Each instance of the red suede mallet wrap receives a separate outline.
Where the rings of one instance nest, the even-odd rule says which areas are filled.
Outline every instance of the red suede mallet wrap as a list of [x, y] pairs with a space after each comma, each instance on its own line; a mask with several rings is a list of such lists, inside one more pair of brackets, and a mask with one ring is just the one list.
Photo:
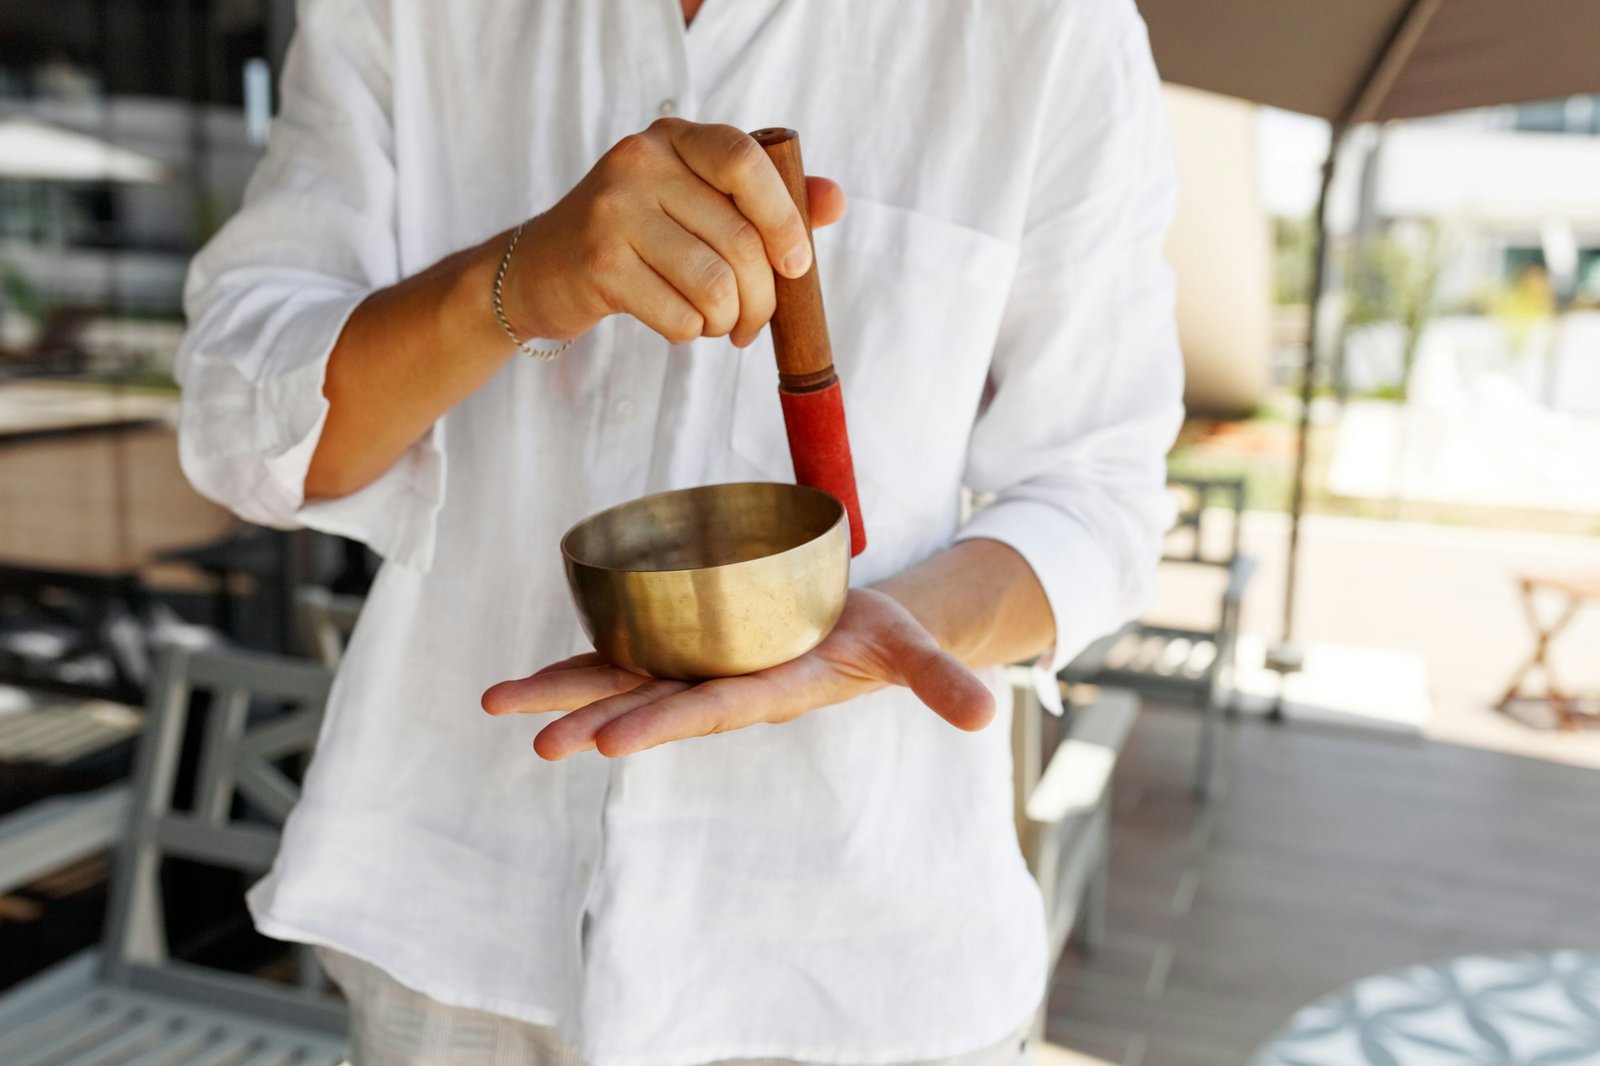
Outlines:
[[[831, 492], [844, 504], [850, 522], [852, 555], [858, 555], [866, 548], [866, 536], [856, 487], [840, 383], [834, 370], [816, 265], [814, 261], [807, 274], [795, 279], [774, 275], [776, 301], [771, 327], [779, 373], [779, 391], [797, 483]], [[810, 227], [809, 206], [797, 133], [790, 129], [770, 128], [754, 131], [751, 136], [766, 150], [798, 207], [809, 234]]]
[[852, 555], [860, 555], [866, 544], [845, 420], [842, 388], [836, 378], [832, 383], [817, 391], [798, 393], [780, 388], [779, 392], [797, 483], [829, 492], [842, 501], [850, 522]]

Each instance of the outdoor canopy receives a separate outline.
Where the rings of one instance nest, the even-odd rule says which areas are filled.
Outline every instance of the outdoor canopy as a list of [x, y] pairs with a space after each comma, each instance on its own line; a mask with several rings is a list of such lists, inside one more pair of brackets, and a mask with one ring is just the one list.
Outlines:
[[1136, 0], [1148, 27], [1155, 62], [1164, 80], [1327, 119], [1333, 128], [1317, 211], [1312, 292], [1304, 368], [1281, 645], [1268, 660], [1275, 669], [1296, 669], [1299, 658], [1292, 641], [1307, 444], [1318, 361], [1315, 318], [1326, 283], [1327, 193], [1343, 134], [1354, 124], [1600, 92], [1600, 0]]
[[168, 177], [167, 168], [160, 162], [90, 135], [25, 117], [0, 118], [0, 179], [43, 181], [155, 183]]
[[1339, 125], [1425, 116], [1455, 110], [1569, 96], [1600, 90], [1600, 3], [1587, 0], [1138, 0], [1163, 79], [1322, 118]]

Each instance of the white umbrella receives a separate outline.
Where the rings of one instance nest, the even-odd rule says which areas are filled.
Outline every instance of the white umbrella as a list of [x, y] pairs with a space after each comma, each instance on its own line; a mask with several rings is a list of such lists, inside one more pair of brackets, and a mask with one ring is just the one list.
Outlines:
[[0, 179], [52, 181], [155, 183], [166, 179], [169, 170], [161, 162], [90, 135], [66, 129], [25, 117], [0, 119]]

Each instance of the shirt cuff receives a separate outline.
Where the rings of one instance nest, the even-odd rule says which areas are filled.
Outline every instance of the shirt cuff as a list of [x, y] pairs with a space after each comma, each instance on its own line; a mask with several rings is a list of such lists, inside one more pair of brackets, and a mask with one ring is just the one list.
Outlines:
[[1120, 597], [1115, 561], [1084, 525], [1060, 509], [1033, 499], [1002, 499], [978, 511], [956, 535], [956, 540], [989, 539], [1009, 545], [1023, 557], [1038, 578], [1052, 612], [1056, 631], [1054, 643], [1035, 660], [1036, 684], [1043, 705], [1058, 714], [1062, 708], [1055, 675], [1088, 645], [1118, 624]]
[[303, 486], [331, 407], [323, 391], [328, 360], [350, 314], [361, 301], [360, 297], [308, 310], [294, 326], [307, 350], [319, 351], [319, 357], [299, 367], [261, 382], [261, 410], [274, 420], [273, 437], [292, 442], [264, 459], [267, 476], [262, 489], [277, 497], [275, 510], [287, 511], [296, 525], [360, 541], [388, 560], [423, 572], [431, 566], [435, 551], [437, 518], [443, 503], [446, 467], [443, 424], [438, 421], [384, 473], [360, 490], [341, 497], [306, 501]]

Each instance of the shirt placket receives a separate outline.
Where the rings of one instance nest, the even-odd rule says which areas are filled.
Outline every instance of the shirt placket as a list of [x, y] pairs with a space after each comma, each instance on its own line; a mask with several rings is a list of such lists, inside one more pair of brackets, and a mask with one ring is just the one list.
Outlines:
[[[604, 355], [606, 367], [591, 400], [596, 446], [592, 453], [596, 475], [617, 499], [635, 498], [651, 490], [652, 455], [665, 392], [670, 344], [638, 320], [620, 315], [609, 332], [611, 343]], [[630, 28], [629, 57], [636, 79], [636, 93], [620, 96], [614, 127], [626, 132], [642, 129], [661, 116], [693, 117], [694, 100], [678, 0], [656, 0], [656, 18], [641, 18], [630, 0], [622, 24]], [[625, 761], [605, 760], [605, 783], [597, 807], [573, 813], [595, 827], [596, 841], [593, 861], [576, 872], [587, 881], [574, 928], [585, 989], [589, 986], [589, 942], [595, 924], [603, 919], [608, 844], [605, 815], [619, 800], [625, 787]], [[579, 1013], [587, 1024], [590, 1015], [586, 1007]]]

